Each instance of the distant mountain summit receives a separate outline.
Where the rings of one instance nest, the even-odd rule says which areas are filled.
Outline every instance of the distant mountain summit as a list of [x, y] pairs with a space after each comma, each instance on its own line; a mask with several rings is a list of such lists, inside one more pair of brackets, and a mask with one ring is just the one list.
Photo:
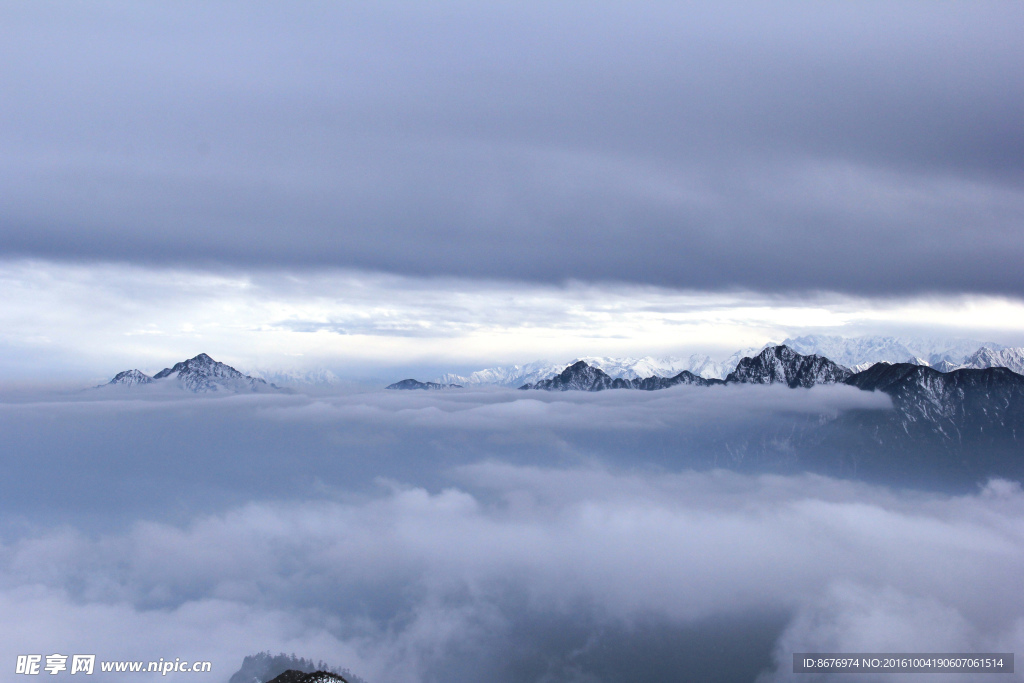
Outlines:
[[1004, 347], [994, 342], [957, 338], [925, 338], [869, 336], [849, 338], [825, 335], [811, 335], [786, 339], [781, 343], [804, 355], [817, 354], [849, 367], [884, 361], [894, 364], [905, 362], [909, 358], [921, 359], [917, 364], [935, 366], [944, 361], [958, 365], [968, 356], [983, 346], [1000, 351]]
[[983, 347], [965, 359], [961, 367], [980, 369], [999, 367], [1006, 368], [1018, 374], [1024, 375], [1024, 347], [995, 349], [988, 347]]
[[764, 349], [758, 356], [744, 358], [738, 363], [736, 369], [727, 376], [726, 383], [743, 383], [766, 384], [783, 383], [792, 388], [801, 387], [807, 388], [820, 384], [832, 384], [841, 383], [854, 374], [850, 369], [819, 355], [802, 355], [785, 345], [780, 345]]
[[120, 372], [110, 380], [109, 385], [116, 385], [133, 386], [153, 383], [154, 379], [137, 369], [133, 369]]
[[464, 386], [484, 386], [488, 385], [512, 387], [550, 377], [559, 372], [566, 364], [556, 364], [546, 360], [539, 360], [534, 362], [522, 365], [497, 366], [476, 371], [464, 376], [452, 373], [446, 373], [435, 381], [441, 384], [458, 384]]
[[459, 384], [446, 384], [431, 382], [422, 382], [410, 378], [388, 385], [385, 389], [392, 390], [436, 390], [459, 389], [464, 388]]
[[279, 387], [267, 383], [264, 379], [250, 377], [223, 363], [216, 361], [206, 354], [202, 353], [192, 358], [178, 363], [170, 368], [166, 368], [152, 377], [136, 369], [120, 372], [107, 384], [131, 387], [145, 385], [177, 386], [193, 393], [210, 393], [214, 392], [233, 393], [246, 393], [282, 391]]

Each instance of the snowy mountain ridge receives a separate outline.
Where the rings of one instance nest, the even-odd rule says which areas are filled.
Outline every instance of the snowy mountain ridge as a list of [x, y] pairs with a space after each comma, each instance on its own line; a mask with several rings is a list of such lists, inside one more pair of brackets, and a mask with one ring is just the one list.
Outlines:
[[810, 335], [787, 339], [781, 343], [804, 355], [816, 354], [824, 356], [837, 363], [850, 367], [871, 363], [886, 361], [892, 364], [908, 362], [908, 358], [920, 360], [915, 364], [933, 366], [945, 361], [959, 365], [969, 356], [984, 346], [997, 351], [1006, 348], [997, 343], [957, 338], [922, 338], [879, 336], [847, 337], [824, 335]]
[[967, 358], [960, 367], [982, 369], [1000, 367], [1006, 368], [1018, 374], [1024, 374], [1024, 347], [995, 349], [988, 347], [983, 347]]
[[[1006, 368], [1018, 374], [1024, 374], [1024, 347], [995, 349], [987, 346], [983, 346], [973, 353], [957, 362], [944, 359], [933, 363], [919, 357], [911, 357], [903, 362], [907, 364], [931, 368], [943, 373], [948, 373], [960, 369], [971, 369]], [[857, 372], [871, 367], [874, 363], [866, 363], [860, 366], [853, 366]]]

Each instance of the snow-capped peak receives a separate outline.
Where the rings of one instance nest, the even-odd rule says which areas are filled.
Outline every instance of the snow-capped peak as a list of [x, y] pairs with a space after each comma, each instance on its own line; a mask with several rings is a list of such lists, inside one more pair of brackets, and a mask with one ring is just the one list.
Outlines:
[[131, 386], [149, 384], [153, 382], [153, 378], [149, 376], [137, 369], [133, 369], [120, 372], [110, 380], [109, 385], [118, 385]]

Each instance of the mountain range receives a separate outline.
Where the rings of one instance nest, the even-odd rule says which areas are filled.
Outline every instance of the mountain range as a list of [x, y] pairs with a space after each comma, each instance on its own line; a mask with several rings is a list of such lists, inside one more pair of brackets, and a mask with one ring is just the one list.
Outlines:
[[758, 352], [757, 347], [737, 351], [722, 361], [715, 361], [706, 355], [694, 354], [687, 358], [665, 357], [618, 358], [594, 356], [578, 357], [568, 362], [558, 363], [542, 360], [523, 365], [498, 366], [473, 372], [467, 375], [448, 373], [437, 379], [438, 383], [454, 383], [466, 386], [477, 386], [488, 385], [514, 387], [551, 378], [559, 373], [566, 367], [581, 361], [585, 362], [591, 367], [598, 368], [611, 377], [629, 380], [646, 378], [651, 376], [672, 377], [683, 371], [708, 379], [724, 379], [742, 358]]
[[671, 377], [666, 378], [655, 375], [645, 378], [622, 379], [614, 377], [582, 360], [572, 364], [554, 377], [521, 386], [520, 390], [535, 390], [566, 391], [570, 390], [593, 391], [620, 389], [658, 390], [682, 384], [700, 386], [709, 386], [719, 384], [770, 384], [781, 383], [793, 388], [801, 387], [807, 388], [820, 384], [844, 383], [854, 375], [853, 371], [822, 356], [812, 355], [807, 356], [797, 353], [785, 345], [766, 347], [759, 354], [741, 359], [734, 370], [724, 380], [703, 378], [685, 370]]
[[[1008, 348], [997, 343], [965, 339], [939, 339], [900, 337], [846, 337], [819, 335], [785, 339], [781, 344], [802, 355], [816, 355], [823, 356], [856, 372], [864, 370], [877, 362], [906, 363], [933, 367], [944, 372], [962, 368], [1006, 367], [1019, 373], [1024, 373], [1024, 348]], [[655, 376], [670, 378], [685, 370], [705, 379], [726, 379], [744, 357], [753, 357], [765, 348], [776, 346], [774, 342], [763, 346], [742, 349], [717, 362], [707, 355], [694, 354], [688, 357], [627, 357], [621, 358], [585, 356], [559, 363], [541, 360], [523, 365], [494, 366], [463, 375], [448, 372], [434, 381], [438, 383], [468, 386], [493, 386], [516, 387], [552, 378], [567, 367], [581, 361], [601, 370], [612, 378], [633, 379]]]
[[[901, 427], [908, 432], [912, 423], [950, 423], [961, 435], [960, 426], [970, 429], [968, 423], [978, 423], [980, 433], [986, 423], [991, 427], [1024, 426], [1024, 376], [1003, 367], [963, 368], [945, 372], [920, 364], [879, 362], [858, 373], [823, 356], [799, 354], [788, 346], [780, 345], [766, 348], [755, 356], [743, 358], [725, 380], [705, 379], [686, 371], [669, 378], [654, 376], [629, 380], [615, 378], [583, 361], [578, 361], [550, 379], [524, 384], [520, 390], [579, 391], [598, 391], [616, 389], [658, 390], [682, 384], [700, 386], [728, 384], [783, 384], [791, 388], [809, 388], [817, 385], [845, 384], [869, 391], [880, 391], [891, 396], [897, 409], [905, 415]], [[937, 433], [953, 437], [940, 426]]]
[[[1008, 348], [997, 343], [963, 339], [937, 339], [898, 337], [845, 337], [819, 335], [786, 339], [782, 344], [803, 355], [820, 355], [859, 373], [879, 361], [894, 363], [912, 362], [946, 372], [961, 368], [1005, 367], [1024, 375], [1024, 348]], [[756, 356], [762, 349], [777, 345], [769, 342], [763, 346], [741, 349], [720, 360], [699, 353], [685, 357], [625, 357], [583, 356], [561, 363], [543, 360], [521, 365], [496, 366], [466, 374], [446, 373], [432, 382], [443, 385], [516, 387], [552, 378], [574, 363], [581, 361], [601, 370], [614, 379], [635, 380], [656, 376], [669, 379], [684, 371], [703, 378], [725, 380], [743, 358]], [[239, 371], [225, 364], [225, 379], [242, 380], [241, 386], [232, 381], [212, 382], [220, 387], [214, 391], [261, 391], [248, 381], [263, 380], [269, 387], [328, 392], [350, 384], [325, 367], [255, 368]], [[134, 368], [118, 374], [109, 384], [128, 386], [148, 384], [156, 378]], [[236, 377], [227, 370], [238, 372]]]

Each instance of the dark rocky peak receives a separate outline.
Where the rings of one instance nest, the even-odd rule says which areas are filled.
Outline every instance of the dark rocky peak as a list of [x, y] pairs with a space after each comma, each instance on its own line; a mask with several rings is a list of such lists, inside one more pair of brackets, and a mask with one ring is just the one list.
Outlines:
[[726, 383], [743, 383], [766, 384], [782, 383], [792, 388], [801, 387], [807, 388], [820, 384], [830, 384], [841, 383], [854, 374], [851, 370], [822, 356], [814, 355], [802, 355], [785, 345], [765, 348], [758, 356], [743, 358], [738, 364], [736, 368], [726, 379]]
[[1018, 444], [1019, 425], [1024, 424], [1024, 377], [1005, 368], [960, 369], [945, 373], [926, 366], [904, 363], [891, 365], [877, 365], [850, 377], [846, 383], [868, 391], [880, 391], [890, 396], [896, 409], [894, 419], [898, 421], [902, 431], [910, 435], [925, 429], [957, 442], [967, 439], [988, 442], [1001, 439]]
[[688, 371], [683, 371], [672, 377], [666, 378], [655, 376], [644, 378], [637, 378], [628, 381], [632, 388], [640, 390], [656, 390], [663, 389], [678, 385], [708, 386], [715, 384], [722, 384], [724, 381], [717, 379], [706, 379], [696, 375]]
[[180, 375], [184, 373], [201, 374], [207, 376], [217, 376], [234, 379], [247, 376], [224, 363], [216, 361], [204, 352], [192, 358], [178, 363], [170, 368], [166, 368], [155, 375], [153, 379], [161, 379], [176, 374]]
[[597, 391], [614, 388], [630, 388], [628, 380], [620, 379], [614, 379], [598, 368], [591, 366], [584, 361], [579, 361], [567, 367], [560, 373], [554, 377], [531, 384], [524, 385], [519, 389], [526, 390], [533, 389], [555, 391], [579, 390], [584, 391]]
[[924, 377], [944, 374], [929, 367], [910, 363], [902, 363], [888, 364], [878, 363], [863, 371], [847, 377], [846, 383], [864, 390], [884, 390], [902, 384], [916, 384], [921, 382]]

